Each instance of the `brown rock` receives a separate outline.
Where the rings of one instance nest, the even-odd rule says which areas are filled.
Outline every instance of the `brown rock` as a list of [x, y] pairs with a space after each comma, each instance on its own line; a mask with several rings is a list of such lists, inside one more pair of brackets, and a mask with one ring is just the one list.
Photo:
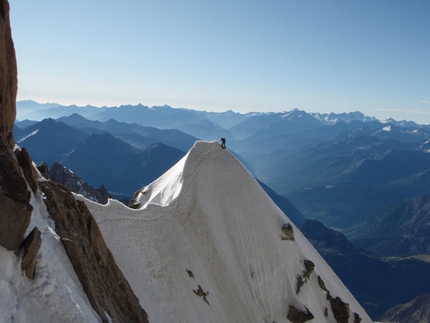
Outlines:
[[348, 320], [350, 315], [350, 311], [349, 304], [342, 301], [343, 300], [339, 297], [333, 298], [328, 293], [328, 297], [331, 305], [331, 308], [337, 323], [348, 323]]
[[41, 237], [41, 233], [37, 227], [35, 227], [24, 240], [21, 245], [24, 250], [24, 254], [21, 265], [21, 269], [26, 271], [27, 278], [34, 279], [36, 263], [36, 257], [39, 250], [42, 242]]
[[319, 285], [322, 290], [327, 292], [328, 291], [323, 280], [319, 275], [318, 277], [318, 281]]
[[9, 147], [13, 148], [14, 143], [11, 135], [16, 115], [17, 74], [17, 66], [14, 45], [11, 35], [11, 31], [9, 13], [9, 4], [7, 0], [0, 0], [0, 132], [9, 143]]
[[282, 225], [281, 231], [287, 236], [283, 239], [286, 240], [295, 241], [294, 235], [294, 231], [292, 225], [289, 223]]
[[302, 323], [310, 320], [314, 318], [313, 314], [306, 308], [306, 312], [302, 311], [298, 309], [293, 306], [289, 306], [289, 310], [287, 315], [287, 319], [294, 323]]
[[10, 250], [16, 250], [19, 246], [28, 227], [33, 209], [29, 202], [31, 195], [28, 190], [26, 180], [21, 176], [21, 171], [17, 162], [2, 133], [0, 133], [0, 223], [0, 245]]
[[362, 320], [363, 319], [359, 316], [360, 315], [354, 312], [354, 322], [352, 323], [360, 323]]
[[148, 322], [146, 312], [141, 308], [138, 300], [107, 247], [97, 224], [84, 202], [75, 200], [73, 194], [64, 186], [49, 180], [38, 183], [46, 197], [45, 202], [49, 212], [56, 225], [56, 232], [60, 237], [76, 273], [92, 306], [104, 322], [108, 321], [106, 313], [112, 318], [113, 322], [131, 323]]
[[48, 167], [46, 163], [42, 163], [42, 164], [37, 166], [37, 168], [42, 175], [43, 175], [45, 179], [50, 179], [49, 171]]
[[314, 271], [315, 265], [312, 261], [305, 259], [304, 261], [304, 265], [305, 269], [300, 277], [300, 275], [297, 275], [296, 290], [297, 295], [300, 291], [300, 290], [304, 283], [306, 283], [313, 271]]
[[25, 177], [29, 185], [33, 192], [36, 192], [38, 187], [38, 174], [36, 170], [33, 166], [33, 163], [31, 158], [26, 148], [22, 148], [21, 150], [17, 149], [16, 148], [15, 154], [16, 152], [18, 162], [22, 169]]

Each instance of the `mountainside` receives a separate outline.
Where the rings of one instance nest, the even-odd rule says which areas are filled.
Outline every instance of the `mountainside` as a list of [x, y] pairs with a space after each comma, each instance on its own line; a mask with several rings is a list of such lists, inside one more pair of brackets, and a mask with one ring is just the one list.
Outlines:
[[93, 187], [86, 182], [72, 171], [59, 163], [54, 163], [48, 173], [45, 177], [48, 177], [57, 183], [65, 186], [73, 192], [79, 194], [80, 194], [89, 199], [95, 201], [99, 203], [106, 204], [109, 198], [113, 197], [108, 193], [107, 189], [103, 186], [97, 189]]
[[262, 180], [279, 192], [289, 198], [306, 217], [316, 219], [330, 226], [346, 228], [361, 222], [371, 213], [385, 205], [394, 203], [399, 200], [429, 193], [430, 178], [429, 174], [430, 156], [427, 152], [420, 151], [421, 139], [413, 143], [379, 138], [376, 134], [356, 137], [357, 133], [351, 133], [346, 139], [336, 137], [314, 145], [310, 145], [297, 151], [293, 154], [289, 150], [275, 152], [259, 157], [265, 161], [255, 170]]
[[341, 233], [326, 227], [317, 221], [308, 219], [300, 229], [304, 234], [359, 301], [373, 319], [379, 320], [386, 311], [397, 304], [405, 303], [416, 297], [430, 292], [430, 264], [416, 259], [408, 259], [387, 261], [374, 256], [348, 241], [346, 237]]
[[303, 322], [314, 318], [309, 322], [361, 322], [371, 322], [369, 317], [307, 240], [270, 199], [252, 176], [227, 150], [223, 150], [218, 143], [197, 142], [187, 155], [161, 177], [151, 184], [136, 192], [133, 210], [111, 199], [106, 207], [85, 199], [87, 205], [96, 218], [110, 249], [151, 320], [158, 322]]
[[409, 323], [426, 323], [430, 322], [430, 309], [428, 305], [430, 302], [430, 294], [426, 294], [416, 298], [409, 302], [408, 303], [396, 306], [389, 310], [383, 317], [383, 322]]
[[[75, 114], [65, 120], [73, 124], [79, 123], [82, 128], [79, 130], [62, 122], [51, 119], [47, 119], [15, 132], [17, 143], [28, 150], [37, 164], [46, 163], [50, 168], [53, 163], [59, 162], [75, 172], [87, 182], [96, 188], [103, 185], [110, 190], [112, 195], [120, 199], [130, 199], [138, 188], [151, 182], [163, 173], [183, 156], [186, 152], [159, 142], [163, 140], [182, 147], [191, 147], [192, 137], [174, 130], [161, 130], [134, 125], [122, 124], [113, 120], [105, 123], [87, 120]], [[105, 128], [109, 130], [124, 131], [122, 135], [138, 136], [140, 137], [134, 139], [141, 144], [133, 146], [127, 142], [106, 132], [102, 132]], [[87, 125], [95, 126], [88, 128]]]
[[86, 141], [79, 145], [69, 154], [62, 160], [62, 164], [71, 169], [90, 184], [96, 187], [103, 185], [109, 189], [112, 195], [120, 195], [132, 196], [135, 191], [140, 187], [149, 183], [162, 174], [181, 158], [186, 154], [182, 151], [162, 144], [161, 143], [152, 145], [145, 149], [137, 149], [125, 142], [106, 133], [100, 135], [94, 134], [88, 137]]
[[57, 121], [65, 123], [73, 127], [83, 131], [89, 134], [96, 133], [100, 134], [104, 132], [108, 132], [117, 137], [139, 148], [145, 148], [153, 144], [161, 142], [167, 145], [187, 152], [193, 145], [197, 138], [175, 129], [159, 129], [152, 127], [145, 127], [135, 123], [131, 123], [119, 122], [113, 119], [104, 122], [88, 120], [78, 114], [74, 114], [67, 117], [60, 117]]
[[402, 201], [382, 208], [369, 216], [365, 223], [353, 231], [348, 234], [354, 242], [369, 250], [370, 250], [381, 256], [404, 256], [424, 254], [430, 254], [430, 195], [419, 197]]
[[29, 151], [34, 161], [38, 164], [44, 162], [49, 166], [56, 162], [61, 162], [66, 154], [70, 153], [79, 144], [85, 141], [88, 135], [61, 122], [57, 122], [52, 119], [46, 119], [19, 132], [15, 131], [14, 132], [17, 144], [22, 147], [26, 147]]

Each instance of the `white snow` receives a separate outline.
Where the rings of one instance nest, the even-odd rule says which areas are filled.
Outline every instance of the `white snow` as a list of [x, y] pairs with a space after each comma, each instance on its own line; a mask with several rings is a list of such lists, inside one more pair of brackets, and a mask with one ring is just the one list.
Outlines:
[[22, 142], [29, 138], [30, 137], [36, 134], [38, 134], [36, 133], [40, 130], [38, 129], [36, 129], [36, 130], [24, 137], [20, 139], [17, 143], [17, 144]]
[[[362, 323], [372, 322], [368, 316], [326, 263], [301, 233], [270, 199], [251, 175], [228, 150], [223, 150], [217, 142], [196, 142], [193, 148], [179, 163], [157, 180], [142, 190], [137, 199], [143, 204], [139, 210], [133, 210], [114, 200], [110, 200], [107, 205], [101, 205], [83, 198], [98, 222], [108, 246], [152, 322], [288, 322], [286, 316], [290, 305], [303, 310], [307, 307], [315, 316], [311, 323], [335, 321], [332, 315], [324, 316], [325, 307], [330, 308], [325, 292], [319, 287], [317, 276], [321, 276], [333, 297], [339, 296], [350, 305], [351, 313], [356, 312], [363, 318]], [[308, 259], [315, 263], [315, 271], [297, 296], [296, 291], [296, 278], [304, 272], [303, 259]], [[295, 241], [285, 240], [281, 228], [284, 223], [291, 223], [294, 229]], [[208, 304], [196, 294], [199, 284], [205, 293]], [[187, 272], [193, 272], [193, 279]]]
[[392, 130], [391, 125], [387, 126], [386, 126], [382, 128], [382, 130], [388, 132]]
[[42, 244], [37, 256], [36, 276], [34, 280], [29, 279], [21, 269], [22, 253], [17, 255], [0, 246], [0, 322], [11, 323], [38, 322], [42, 323], [51, 322], [102, 322], [93, 310], [74, 271], [72, 266], [59, 238], [54, 229], [55, 225], [49, 216], [41, 195], [38, 191], [31, 199], [31, 203], [34, 208], [27, 234], [37, 225], [42, 234]]

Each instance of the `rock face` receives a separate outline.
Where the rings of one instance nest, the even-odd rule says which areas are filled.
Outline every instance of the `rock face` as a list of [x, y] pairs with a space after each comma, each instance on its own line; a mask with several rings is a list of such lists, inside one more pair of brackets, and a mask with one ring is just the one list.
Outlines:
[[426, 294], [418, 297], [409, 302], [409, 303], [398, 305], [392, 308], [385, 313], [382, 319], [383, 322], [413, 323], [425, 323], [430, 322], [430, 307], [427, 305], [430, 304], [430, 294]]
[[0, 133], [6, 138], [8, 138], [10, 148], [13, 148], [13, 141], [11, 135], [16, 115], [17, 74], [17, 66], [13, 41], [11, 35], [11, 31], [9, 15], [9, 4], [7, 0], [0, 0]]
[[294, 323], [302, 323], [313, 319], [314, 317], [312, 313], [311, 314], [307, 308], [306, 307], [306, 311], [302, 311], [298, 309], [293, 306], [289, 306], [289, 309], [287, 317], [288, 320]]
[[21, 167], [22, 171], [23, 169], [24, 176], [34, 194], [37, 190], [38, 186], [38, 175], [36, 170], [33, 166], [33, 163], [31, 158], [26, 148], [22, 148], [24, 149], [16, 149], [15, 152], [18, 162]]
[[140, 307], [139, 302], [127, 281], [118, 267], [111, 253], [107, 247], [97, 224], [83, 201], [76, 201], [73, 195], [66, 187], [49, 180], [38, 183], [46, 197], [45, 202], [49, 212], [56, 225], [56, 232], [60, 237], [77, 275], [93, 307], [104, 322], [108, 322], [107, 313], [114, 322], [148, 322], [146, 312]]
[[49, 177], [56, 182], [60, 184], [65, 186], [73, 192], [82, 195], [91, 200], [95, 201], [99, 203], [106, 204], [111, 196], [107, 190], [103, 185], [100, 188], [96, 189], [74, 173], [71, 170], [57, 162], [52, 165], [52, 166], [49, 172]]
[[22, 261], [21, 269], [25, 271], [28, 278], [34, 279], [36, 263], [36, 255], [40, 248], [41, 244], [41, 232], [36, 226], [25, 239], [20, 246], [24, 249], [24, 255]]
[[29, 224], [33, 208], [29, 203], [31, 195], [27, 188], [27, 184], [24, 178], [22, 177], [20, 168], [4, 136], [0, 132], [0, 223], [0, 245], [10, 250], [16, 250], [21, 243], [26, 230]]
[[11, 135], [16, 114], [17, 73], [17, 69], [14, 46], [11, 36], [11, 32], [9, 16], [9, 4], [7, 0], [0, 0], [0, 206], [0, 245], [10, 250], [16, 250], [20, 244], [27, 228], [29, 224], [32, 211], [32, 207], [29, 203], [30, 197], [30, 193], [27, 189], [27, 184], [24, 178], [22, 177], [20, 168], [12, 151], [14, 145], [14, 141]]

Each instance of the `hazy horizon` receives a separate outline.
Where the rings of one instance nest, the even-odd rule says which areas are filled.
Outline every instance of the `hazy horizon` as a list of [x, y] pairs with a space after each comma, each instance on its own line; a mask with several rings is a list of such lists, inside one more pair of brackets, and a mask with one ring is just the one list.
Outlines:
[[11, 22], [18, 63], [19, 83], [18, 100], [32, 99], [41, 102], [56, 102], [63, 105], [79, 105], [112, 106], [141, 103], [150, 106], [168, 105], [198, 110], [222, 111], [231, 110], [243, 113], [254, 111], [288, 111], [295, 108], [311, 112], [334, 113], [357, 111], [381, 119], [411, 120], [423, 124], [430, 124], [430, 67], [428, 63], [430, 48], [427, 35], [430, 28], [430, 3], [421, 0], [412, 2], [375, 1], [346, 2], [338, 0], [323, 2], [315, 0], [293, 1], [240, 1], [196, 2], [185, 0], [172, 3], [167, 1], [130, 1], [126, 3], [94, 1], [88, 2], [61, 3], [49, 0], [39, 3], [11, 2]]

